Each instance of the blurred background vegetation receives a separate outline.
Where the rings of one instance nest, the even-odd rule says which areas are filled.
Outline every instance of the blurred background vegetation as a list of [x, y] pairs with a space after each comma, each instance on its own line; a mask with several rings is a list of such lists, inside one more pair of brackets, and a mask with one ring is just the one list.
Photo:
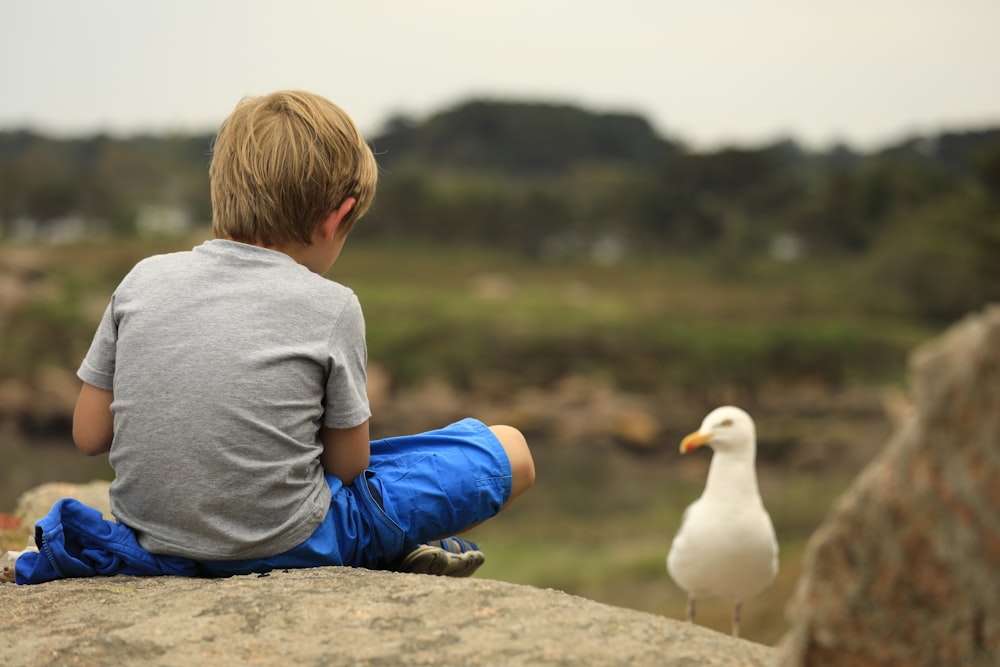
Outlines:
[[[716, 403], [737, 401], [758, 418], [762, 491], [783, 543], [780, 581], [743, 612], [747, 637], [772, 644], [784, 631], [783, 606], [794, 585], [804, 544], [832, 502], [890, 433], [892, 410], [885, 399], [902, 386], [908, 352], [956, 319], [1000, 297], [1000, 127], [944, 132], [861, 153], [844, 146], [809, 151], [791, 140], [694, 152], [677, 139], [657, 136], [643, 118], [560, 105], [473, 100], [422, 119], [393, 118], [371, 142], [382, 169], [379, 195], [329, 276], [356, 289], [366, 311], [371, 359], [389, 385], [387, 414], [408, 395], [431, 396], [431, 381], [447, 387], [458, 415], [477, 407], [518, 405], [500, 414], [529, 432], [538, 458], [540, 484], [506, 516], [477, 530], [489, 558], [482, 575], [561, 590], [680, 618], [684, 599], [667, 578], [663, 562], [681, 510], [701, 492], [708, 456], [679, 458], [675, 446]], [[208, 179], [212, 136], [50, 137], [13, 130], [0, 135], [0, 510], [11, 510], [19, 492], [45, 480], [82, 481], [111, 474], [105, 461], [82, 460], [69, 443], [70, 412], [78, 385], [73, 376], [113, 288], [137, 260], [149, 254], [189, 248], [211, 234]], [[569, 419], [589, 426], [600, 413], [592, 397], [622, 395], [657, 424], [630, 439], [539, 427], [538, 412], [578, 409]], [[705, 622], [725, 630], [727, 608], [702, 606]], [[400, 423], [376, 414], [376, 435], [389, 435]]]
[[[996, 297], [1000, 286], [1000, 232], [996, 221], [1000, 196], [1000, 127], [919, 137], [863, 154], [843, 145], [811, 152], [788, 140], [764, 146], [691, 152], [680, 141], [659, 137], [641, 116], [595, 113], [573, 106], [471, 101], [419, 121], [395, 117], [371, 141], [383, 170], [376, 206], [355, 237], [387, 243], [482, 244], [542, 260], [582, 256], [609, 262], [624, 258], [702, 255], [715, 264], [720, 276], [739, 280], [748, 263], [767, 257], [789, 261], [862, 263], [876, 291], [869, 306], [941, 323]], [[20, 131], [0, 133], [0, 236], [9, 242], [166, 234], [211, 219], [206, 173], [211, 136], [156, 136], [55, 139]]]

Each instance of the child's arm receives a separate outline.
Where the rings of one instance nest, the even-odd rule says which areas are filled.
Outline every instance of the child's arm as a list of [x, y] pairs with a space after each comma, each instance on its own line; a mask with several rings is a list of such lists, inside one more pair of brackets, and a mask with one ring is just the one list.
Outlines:
[[85, 454], [91, 456], [110, 451], [113, 437], [113, 419], [110, 407], [114, 397], [113, 392], [84, 383], [77, 401], [73, 417], [73, 439], [78, 449]]
[[338, 478], [346, 485], [351, 485], [358, 476], [367, 469], [370, 459], [369, 421], [366, 421], [359, 426], [345, 429], [337, 429], [325, 427], [320, 428], [320, 437], [324, 447], [320, 460], [326, 474], [332, 475]]

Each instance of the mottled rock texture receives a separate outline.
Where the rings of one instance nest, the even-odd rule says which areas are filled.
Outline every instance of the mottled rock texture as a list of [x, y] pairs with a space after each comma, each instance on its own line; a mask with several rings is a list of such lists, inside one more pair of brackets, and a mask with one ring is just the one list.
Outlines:
[[810, 541], [798, 590], [789, 606], [790, 631], [779, 645], [781, 666], [797, 666], [992, 666], [1000, 664], [1000, 306], [992, 306], [952, 327], [943, 336], [915, 350], [910, 361], [911, 409], [879, 457], [866, 468]]
[[95, 480], [86, 484], [73, 484], [58, 482], [42, 484], [27, 491], [20, 496], [14, 516], [19, 519], [27, 534], [32, 535], [34, 523], [46, 515], [58, 500], [69, 497], [75, 498], [88, 505], [101, 511], [106, 519], [115, 520], [110, 510], [109, 487], [111, 483], [101, 480]]
[[64, 580], [36, 586], [0, 585], [0, 666], [45, 665], [187, 666], [400, 665], [612, 665], [766, 667], [773, 656], [773, 649], [689, 624], [646, 613], [613, 607], [556, 591], [481, 579], [458, 579], [333, 567], [274, 572], [267, 576], [250, 575], [219, 580], [123, 577]]

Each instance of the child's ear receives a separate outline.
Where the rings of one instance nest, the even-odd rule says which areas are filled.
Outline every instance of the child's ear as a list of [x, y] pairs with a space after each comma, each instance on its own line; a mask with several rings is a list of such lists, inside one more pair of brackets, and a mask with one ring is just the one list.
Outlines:
[[321, 237], [324, 242], [330, 242], [336, 235], [344, 220], [356, 204], [356, 199], [352, 197], [348, 197], [342, 202], [340, 206], [336, 209], [325, 219], [320, 222], [319, 226], [319, 230]]

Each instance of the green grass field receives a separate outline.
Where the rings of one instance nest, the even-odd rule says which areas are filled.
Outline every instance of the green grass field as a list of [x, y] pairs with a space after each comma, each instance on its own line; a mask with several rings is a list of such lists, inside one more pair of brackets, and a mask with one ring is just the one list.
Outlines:
[[[934, 332], [931, 327], [912, 322], [893, 306], [893, 298], [867, 282], [864, 273], [850, 263], [790, 265], [764, 261], [734, 267], [701, 257], [647, 257], [610, 266], [584, 261], [543, 262], [477, 248], [349, 245], [328, 276], [355, 288], [366, 312], [370, 358], [388, 366], [402, 387], [434, 374], [466, 386], [481, 372], [517, 368], [521, 385], [543, 385], [569, 374], [603, 374], [620, 387], [650, 390], [659, 385], [688, 386], [709, 382], [750, 384], [805, 375], [829, 382], [843, 382], [899, 379], [908, 349]], [[9, 309], [0, 328], [0, 374], [27, 377], [41, 362], [76, 367], [113, 288], [135, 261], [150, 253], [188, 248], [200, 238], [144, 244], [136, 241], [36, 248], [5, 247], [4, 256], [33, 267], [32, 298]]]

